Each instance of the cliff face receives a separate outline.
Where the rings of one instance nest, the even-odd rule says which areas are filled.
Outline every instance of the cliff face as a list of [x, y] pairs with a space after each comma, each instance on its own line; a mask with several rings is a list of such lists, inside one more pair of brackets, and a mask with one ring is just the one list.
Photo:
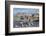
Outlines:
[[38, 27], [39, 25], [39, 14], [31, 14], [21, 13], [17, 13], [19, 14], [15, 14], [17, 15], [13, 17], [14, 19], [14, 25], [16, 28], [21, 27]]
[[[31, 13], [29, 13], [27, 14], [27, 13], [18, 13], [18, 14], [16, 14], [16, 16], [13, 18], [19, 21], [21, 20], [21, 21], [28, 21], [29, 22], [33, 21], [33, 20], [39, 20], [39, 14], [31, 14]], [[16, 16], [18, 16], [16, 17]], [[17, 19], [16, 18], [17, 18]]]

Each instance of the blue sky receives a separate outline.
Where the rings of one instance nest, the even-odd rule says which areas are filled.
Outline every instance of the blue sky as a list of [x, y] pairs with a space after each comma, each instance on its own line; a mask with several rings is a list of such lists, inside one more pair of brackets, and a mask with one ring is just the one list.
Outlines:
[[39, 12], [39, 9], [27, 8], [13, 8], [13, 13], [14, 17], [17, 13], [34, 13]]

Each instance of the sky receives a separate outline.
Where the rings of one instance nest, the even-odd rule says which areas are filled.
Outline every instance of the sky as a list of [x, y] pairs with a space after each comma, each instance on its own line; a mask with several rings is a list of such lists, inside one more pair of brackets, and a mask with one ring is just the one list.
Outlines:
[[39, 9], [27, 8], [13, 8], [13, 13], [14, 17], [17, 13], [34, 13], [39, 12]]

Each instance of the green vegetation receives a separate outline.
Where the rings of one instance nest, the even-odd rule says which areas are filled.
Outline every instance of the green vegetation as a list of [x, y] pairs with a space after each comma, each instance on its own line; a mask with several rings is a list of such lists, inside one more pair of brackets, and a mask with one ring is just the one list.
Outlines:
[[20, 17], [18, 16], [14, 16], [14, 20], [15, 20], [19, 21], [20, 19]]

